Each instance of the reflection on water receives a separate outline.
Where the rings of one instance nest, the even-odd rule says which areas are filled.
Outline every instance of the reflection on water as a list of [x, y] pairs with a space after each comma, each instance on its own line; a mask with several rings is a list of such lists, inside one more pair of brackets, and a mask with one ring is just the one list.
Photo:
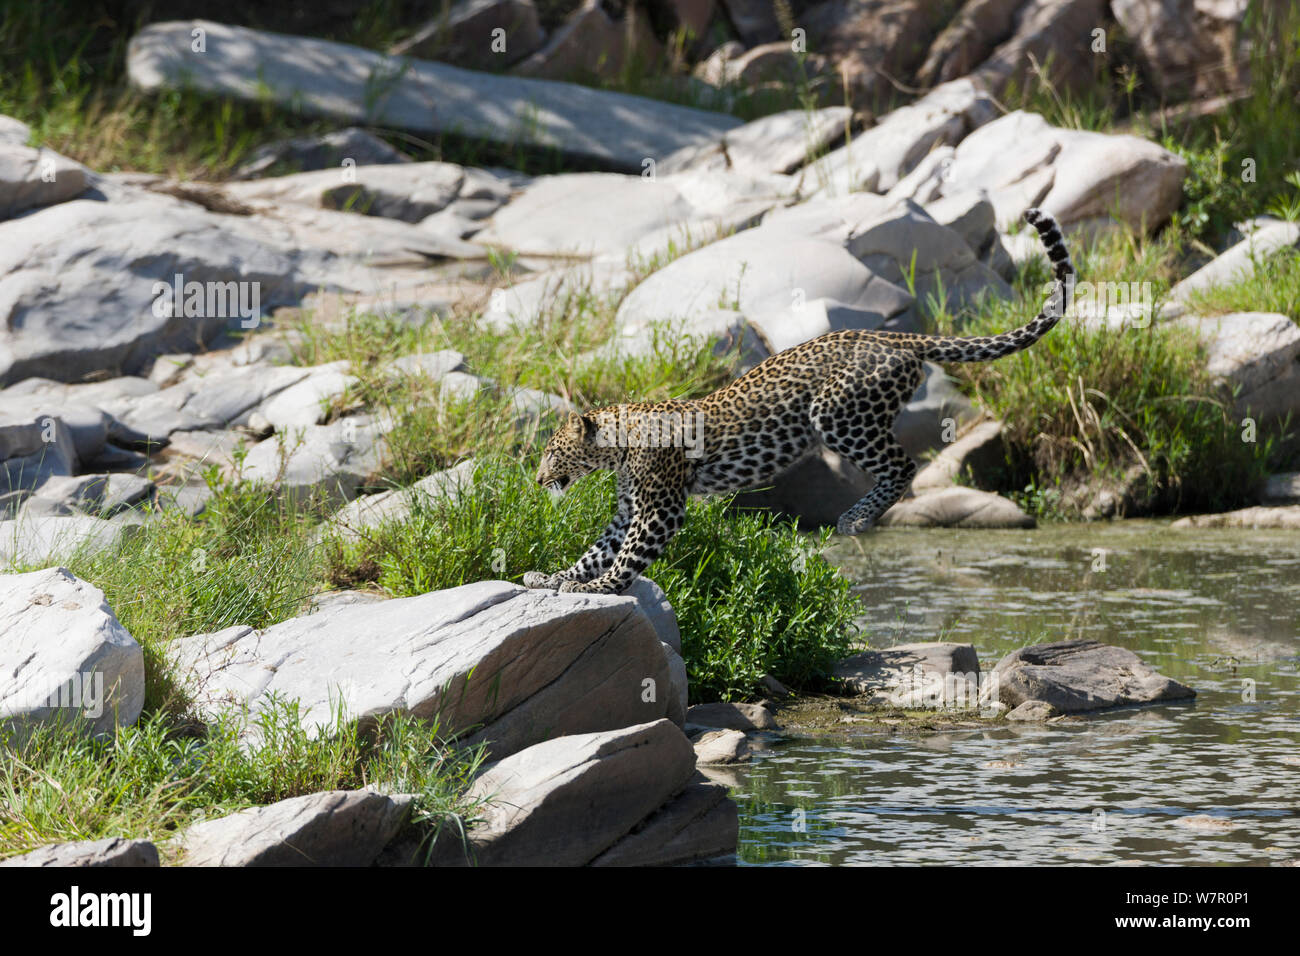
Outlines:
[[861, 732], [828, 738], [779, 740], [737, 775], [742, 862], [863, 864], [964, 863], [999, 864], [1127, 863], [1262, 864], [1300, 858], [1300, 536], [1294, 532], [1174, 531], [1158, 522], [1127, 522], [1106, 526], [1068, 526], [1023, 532], [885, 531], [857, 540], [838, 541], [828, 553], [859, 585], [865, 609], [861, 622], [873, 646], [941, 639], [974, 643], [986, 667], [1017, 646], [1082, 636], [1129, 647], [1160, 671], [1196, 688], [1193, 702], [1124, 710], [1050, 724], [961, 728], [923, 737]]

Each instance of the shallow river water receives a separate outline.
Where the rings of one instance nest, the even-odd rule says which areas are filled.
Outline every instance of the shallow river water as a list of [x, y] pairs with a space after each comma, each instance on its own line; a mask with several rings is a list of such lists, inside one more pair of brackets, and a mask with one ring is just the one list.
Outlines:
[[1300, 858], [1300, 538], [1294, 531], [1178, 531], [1161, 522], [1131, 521], [1105, 525], [1049, 526], [1030, 531], [883, 530], [856, 540], [836, 540], [826, 554], [856, 582], [864, 603], [862, 626], [873, 648], [915, 641], [951, 640], [973, 643], [985, 668], [1021, 645], [1085, 636], [1130, 648], [1159, 671], [1195, 688], [1198, 697], [1185, 703], [1126, 709], [1047, 724], [1006, 724], [915, 735], [850, 730], [829, 737], [773, 739], [746, 768], [730, 774], [741, 811], [741, 864], [1270, 864]]

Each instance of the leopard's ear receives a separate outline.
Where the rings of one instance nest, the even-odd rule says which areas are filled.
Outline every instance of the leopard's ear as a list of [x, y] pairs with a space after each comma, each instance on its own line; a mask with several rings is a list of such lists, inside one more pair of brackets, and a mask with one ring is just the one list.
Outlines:
[[595, 434], [597, 429], [596, 422], [588, 416], [579, 414], [571, 411], [566, 422], [566, 429], [579, 439], [585, 441], [590, 441]]

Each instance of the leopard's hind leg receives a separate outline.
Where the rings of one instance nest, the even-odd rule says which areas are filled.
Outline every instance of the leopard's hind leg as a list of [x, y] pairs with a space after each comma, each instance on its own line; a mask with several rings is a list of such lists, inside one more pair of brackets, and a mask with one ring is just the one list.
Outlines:
[[917, 467], [894, 436], [893, 425], [900, 409], [924, 379], [924, 364], [913, 353], [877, 346], [852, 367], [826, 381], [810, 405], [811, 422], [825, 445], [873, 476], [876, 482], [872, 490], [839, 518], [836, 529], [840, 534], [857, 535], [873, 527], [877, 519], [906, 493]]

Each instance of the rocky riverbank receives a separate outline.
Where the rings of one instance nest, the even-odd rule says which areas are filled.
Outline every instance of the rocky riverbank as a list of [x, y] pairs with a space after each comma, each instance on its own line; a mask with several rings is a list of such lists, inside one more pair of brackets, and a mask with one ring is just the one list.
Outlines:
[[[93, 162], [55, 124], [0, 115], [0, 720], [14, 748], [71, 721], [96, 742], [78, 772], [112, 775], [129, 732], [152, 754], [147, 786], [196, 788], [138, 832], [36, 849], [18, 865], [690, 864], [733, 860], [739, 826], [725, 768], [746, 762], [783, 726], [796, 733], [841, 722], [908, 729], [1004, 720], [1043, 721], [1192, 694], [1118, 646], [1046, 640], [980, 670], [972, 645], [909, 644], [841, 662], [854, 614], [849, 584], [773, 514], [822, 530], [871, 488], [872, 479], [831, 452], [813, 453], [710, 525], [718, 532], [652, 570], [676, 603], [645, 579], [629, 597], [590, 598], [521, 589], [522, 573], [569, 563], [609, 514], [594, 481], [557, 506], [538, 504], [527, 471], [558, 414], [599, 403], [699, 396], [787, 347], [840, 328], [984, 333], [1016, 326], [1041, 305], [1042, 251], [1018, 220], [1033, 205], [1057, 217], [1082, 268], [1073, 307], [1050, 343], [988, 373], [931, 367], [894, 429], [922, 470], [882, 527], [1027, 530], [1047, 519], [1176, 515], [1175, 528], [1300, 528], [1294, 421], [1300, 410], [1300, 338], [1292, 293], [1300, 230], [1267, 142], [1196, 151], [1138, 112], [1107, 123], [1064, 105], [1095, 81], [1098, 39], [1121, 35], [1150, 88], [1210, 117], [1253, 95], [1236, 3], [1184, 22], [1172, 5], [1061, 0], [969, 4], [944, 23], [923, 3], [671, 3], [654, 15], [595, 2], [540, 10], [527, 0], [470, 0], [383, 49], [203, 19], [142, 24], [118, 65], [136, 109], [184, 100], [261, 112], [290, 126], [211, 177]], [[691, 105], [569, 82], [596, 50], [600, 84], [631, 76], [642, 53], [678, 58], [665, 73]], [[1211, 231], [1249, 158], [1273, 200], [1233, 205], [1230, 226]], [[202, 790], [219, 753], [243, 774], [242, 789]], [[694, 27], [688, 43], [666, 43], [665, 18]], [[75, 813], [32, 832], [81, 833]], [[808, 697], [830, 677], [857, 696]], [[799, 94], [774, 112], [750, 107], [780, 92]], [[5, 773], [40, 788], [40, 774], [9, 763]], [[122, 770], [122, 793], [150, 792]], [[1030, 81], [1051, 95], [1013, 98]]]

